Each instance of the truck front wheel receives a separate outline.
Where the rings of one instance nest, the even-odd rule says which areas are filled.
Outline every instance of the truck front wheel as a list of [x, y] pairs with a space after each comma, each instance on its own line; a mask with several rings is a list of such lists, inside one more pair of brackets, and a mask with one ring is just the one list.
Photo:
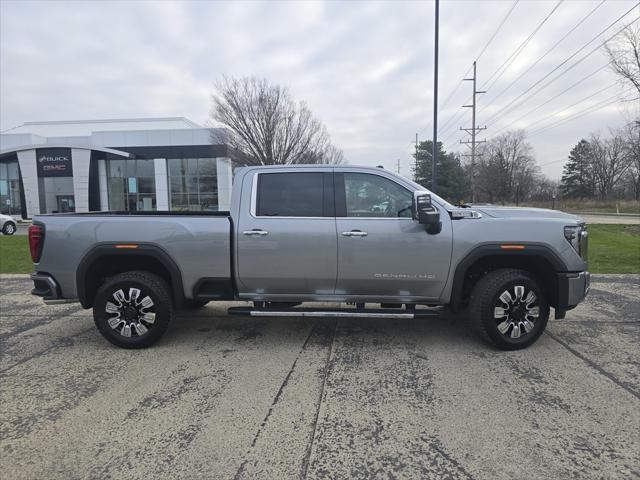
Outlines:
[[540, 337], [547, 325], [549, 314], [549, 305], [544, 291], [535, 279], [528, 272], [514, 269], [499, 269], [488, 273], [480, 279], [473, 289], [469, 304], [469, 317], [475, 328], [483, 338], [503, 350], [514, 350], [527, 347], [532, 344]]
[[105, 282], [99, 289], [96, 295], [93, 308], [94, 321], [99, 331], [110, 343], [123, 348], [145, 348], [159, 340], [166, 331], [173, 316], [173, 304], [169, 288], [164, 280], [155, 274], [143, 271], [131, 271], [116, 275]]

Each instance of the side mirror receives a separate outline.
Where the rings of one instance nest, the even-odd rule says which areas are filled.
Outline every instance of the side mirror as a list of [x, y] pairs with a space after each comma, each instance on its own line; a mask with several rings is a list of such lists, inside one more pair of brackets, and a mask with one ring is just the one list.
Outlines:
[[421, 224], [426, 226], [427, 232], [431, 234], [438, 234], [441, 230], [440, 214], [438, 209], [433, 206], [430, 193], [422, 191], [418, 191], [414, 193], [412, 205], [412, 215], [414, 220]]

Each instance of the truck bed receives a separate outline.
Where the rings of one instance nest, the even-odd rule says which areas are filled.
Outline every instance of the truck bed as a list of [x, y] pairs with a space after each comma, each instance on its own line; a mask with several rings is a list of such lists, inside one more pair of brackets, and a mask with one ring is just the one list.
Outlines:
[[57, 282], [62, 290], [62, 297], [75, 299], [78, 295], [75, 272], [93, 248], [118, 244], [145, 245], [164, 250], [180, 270], [185, 297], [191, 299], [196, 282], [203, 278], [231, 278], [231, 221], [228, 212], [177, 212], [159, 211], [154, 212], [99, 212], [38, 215], [33, 218], [34, 223], [44, 224], [45, 230], [45, 239], [40, 263], [35, 265], [36, 272], [55, 272]]

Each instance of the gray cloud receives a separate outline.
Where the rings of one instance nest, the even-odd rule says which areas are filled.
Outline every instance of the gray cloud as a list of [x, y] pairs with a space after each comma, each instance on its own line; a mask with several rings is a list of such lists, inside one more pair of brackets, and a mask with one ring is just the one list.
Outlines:
[[[296, 99], [305, 100], [328, 127], [334, 142], [343, 148], [349, 163], [394, 166], [400, 158], [404, 175], [409, 173], [411, 142], [417, 130], [423, 139], [431, 137], [432, 95], [433, 3], [429, 2], [211, 2], [28, 2], [4, 1], [0, 5], [0, 129], [9, 128], [25, 121], [159, 115], [183, 115], [203, 124], [206, 120], [212, 83], [220, 75], [258, 75], [289, 86]], [[495, 86], [481, 100], [480, 122], [553, 68], [635, 3], [631, 1], [608, 1], [594, 15], [494, 104], [491, 99], [553, 44], [598, 3], [594, 2], [565, 1]], [[448, 1], [441, 4], [440, 99], [445, 100], [513, 2]], [[544, 1], [520, 2], [479, 63], [479, 79], [482, 84], [556, 4]], [[621, 125], [625, 120], [625, 111], [613, 106], [532, 138], [539, 164], [564, 159], [572, 145], [587, 133]], [[576, 68], [510, 114], [489, 125], [488, 136], [607, 62], [599, 51]], [[521, 128], [616, 81], [606, 69], [514, 126]], [[447, 105], [441, 105], [440, 124], [444, 124], [466, 99], [471, 88], [466, 82]], [[449, 149], [458, 149], [457, 123], [440, 134]], [[542, 167], [546, 173], [558, 177], [562, 162]], [[591, 100], [595, 103], [621, 89], [614, 87]], [[588, 102], [565, 113], [572, 113], [586, 107]], [[626, 18], [630, 19], [640, 14], [638, 9]], [[469, 125], [469, 114], [461, 122]]]

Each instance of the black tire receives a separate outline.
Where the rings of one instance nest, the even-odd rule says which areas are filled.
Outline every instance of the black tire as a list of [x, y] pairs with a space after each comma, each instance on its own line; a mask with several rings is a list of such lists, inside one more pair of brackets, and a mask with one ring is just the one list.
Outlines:
[[[94, 321], [101, 334], [111, 343], [119, 347], [132, 349], [149, 347], [159, 340], [166, 331], [174, 314], [173, 303], [169, 287], [163, 279], [156, 275], [145, 271], [131, 271], [116, 275], [108, 280], [99, 288], [94, 301], [93, 311]], [[119, 290], [123, 291], [124, 299], [120, 303], [117, 299]], [[139, 305], [145, 303], [146, 297], [150, 298], [152, 305], [148, 307]], [[153, 321], [147, 321], [145, 316], [150, 313], [154, 314]], [[117, 311], [108, 312], [107, 308], [112, 309], [117, 306]], [[129, 289], [136, 289], [140, 292], [136, 295]], [[119, 324], [112, 327], [108, 321]], [[139, 332], [135, 325], [142, 325]], [[128, 335], [125, 328], [129, 324]], [[107, 302], [112, 304], [108, 306]]]
[[[534, 343], [542, 334], [547, 324], [549, 316], [549, 305], [544, 291], [532, 275], [525, 271], [513, 269], [500, 269], [487, 273], [473, 288], [468, 308], [468, 316], [474, 328], [484, 340], [503, 350], [515, 350], [525, 348]], [[535, 299], [527, 303], [525, 299], [529, 298], [529, 292], [533, 293]], [[512, 303], [504, 302], [501, 298], [513, 299]], [[505, 292], [510, 292], [504, 298]]]
[[202, 301], [191, 299], [184, 299], [182, 303], [182, 308], [188, 310], [194, 310], [202, 308], [205, 306], [210, 302], [206, 301]]
[[10, 221], [5, 223], [2, 229], [2, 233], [5, 235], [13, 235], [16, 231], [16, 224]]

